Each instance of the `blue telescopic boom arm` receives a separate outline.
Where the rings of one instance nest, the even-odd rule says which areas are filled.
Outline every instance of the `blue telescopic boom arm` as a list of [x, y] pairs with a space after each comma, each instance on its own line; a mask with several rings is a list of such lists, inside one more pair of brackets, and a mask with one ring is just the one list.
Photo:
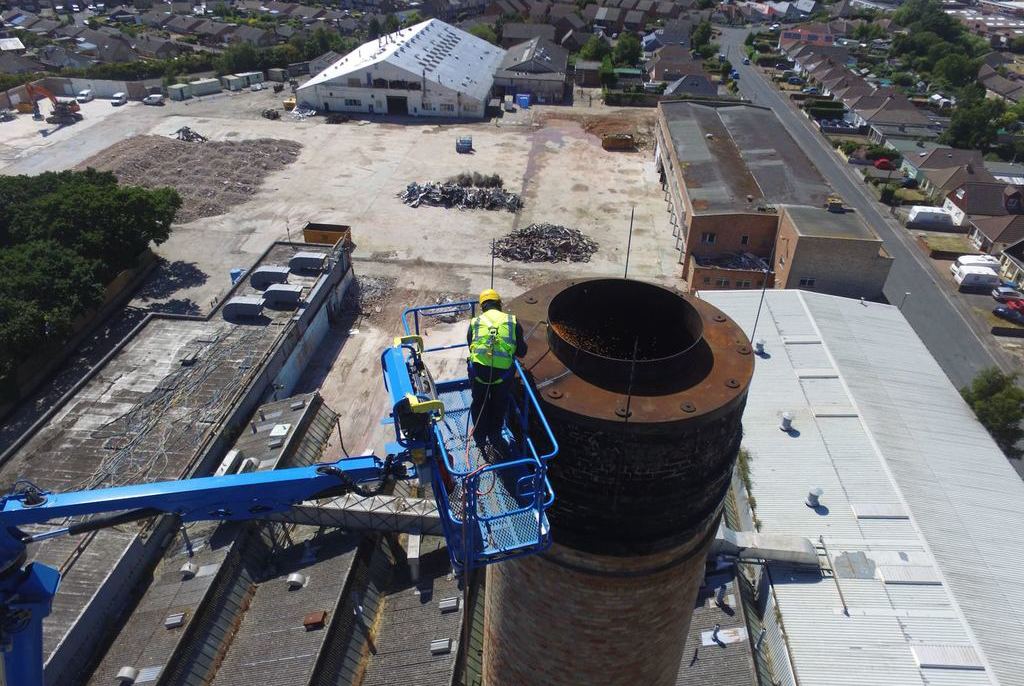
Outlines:
[[[44, 686], [42, 621], [48, 614], [61, 577], [57, 569], [38, 563], [25, 564], [27, 544], [63, 535], [73, 535], [160, 514], [178, 515], [183, 522], [251, 520], [283, 512], [300, 502], [350, 493], [369, 495], [360, 484], [394, 477], [407, 478], [404, 465], [370, 455], [303, 467], [54, 494], [21, 482], [22, 489], [0, 499], [0, 647], [3, 651], [4, 677], [8, 686]], [[71, 517], [117, 513], [31, 535], [23, 533], [18, 527]]]

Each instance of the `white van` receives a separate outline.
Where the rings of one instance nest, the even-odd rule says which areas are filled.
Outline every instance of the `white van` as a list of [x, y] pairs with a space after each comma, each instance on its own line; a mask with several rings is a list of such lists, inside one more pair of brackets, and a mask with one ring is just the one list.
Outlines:
[[126, 93], [122, 92], [117, 92], [112, 95], [111, 100], [111, 106], [121, 106], [126, 104], [128, 100]]
[[90, 89], [84, 89], [78, 93], [76, 98], [77, 102], [82, 103], [88, 102], [94, 99], [93, 91]]
[[147, 96], [141, 101], [146, 105], [164, 105], [164, 96], [161, 94], [152, 94]]
[[990, 268], [985, 266], [963, 266], [954, 268], [953, 273], [954, 279], [958, 286], [960, 291], [988, 291], [999, 286], [1001, 282], [997, 273]]
[[972, 266], [973, 267], [986, 267], [990, 268], [994, 271], [998, 271], [1001, 262], [996, 258], [990, 255], [963, 255], [958, 258], [951, 264], [950, 269], [954, 274], [956, 268]]

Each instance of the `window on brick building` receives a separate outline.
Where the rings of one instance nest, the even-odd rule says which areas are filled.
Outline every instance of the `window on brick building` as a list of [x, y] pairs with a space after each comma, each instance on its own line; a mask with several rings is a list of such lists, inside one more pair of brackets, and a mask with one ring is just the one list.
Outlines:
[[701, 235], [701, 243], [704, 244], [711, 245], [715, 244], [716, 240], [716, 234], [712, 232], [703, 232]]
[[753, 283], [749, 280], [741, 280], [736, 282], [736, 288], [740, 289], [747, 288], [751, 288]]
[[358, 107], [362, 105], [361, 100], [357, 99], [345, 99], [345, 106], [354, 107]]
[[724, 278], [717, 278], [715, 284], [718, 287], [728, 287], [729, 285], [729, 280]]
[[801, 287], [813, 288], [815, 285], [816, 278], [808, 278], [804, 277], [799, 279], [798, 286]]
[[743, 246], [747, 246], [749, 243], [749, 235], [741, 235], [740, 240], [740, 244]]
[[710, 277], [704, 277], [703, 282], [704, 280], [704, 285], [710, 285], [712, 281]]

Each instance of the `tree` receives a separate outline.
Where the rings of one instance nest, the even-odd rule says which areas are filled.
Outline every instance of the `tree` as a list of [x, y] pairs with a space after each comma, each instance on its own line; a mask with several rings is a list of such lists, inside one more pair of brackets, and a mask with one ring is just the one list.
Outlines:
[[495, 45], [499, 44], [497, 34], [492, 26], [485, 24], [476, 24], [468, 32], [479, 38]]
[[704, 21], [698, 24], [693, 30], [691, 37], [691, 44], [693, 48], [698, 49], [710, 43], [712, 35], [712, 28], [710, 22]]
[[579, 57], [584, 60], [597, 61], [601, 61], [607, 55], [611, 53], [611, 48], [605, 39], [597, 35], [591, 35], [588, 39], [579, 52]]
[[388, 14], [385, 19], [384, 24], [384, 29], [385, 33], [392, 33], [396, 31], [400, 28], [400, 24], [399, 20], [397, 16], [393, 14]]
[[943, 134], [941, 140], [957, 148], [987, 151], [997, 139], [999, 123], [1005, 108], [1004, 102], [998, 100], [982, 98], [973, 102], [962, 102], [953, 113], [949, 127]]
[[625, 33], [619, 37], [613, 52], [613, 60], [616, 65], [625, 66], [634, 66], [639, 63], [642, 53], [642, 48], [639, 40], [635, 34], [629, 33]]
[[368, 24], [367, 31], [369, 38], [374, 39], [379, 37], [382, 33], [382, 28], [379, 20], [376, 16], [372, 16]]
[[1008, 46], [1010, 51], [1017, 54], [1024, 53], [1024, 37], [1016, 37], [1011, 39]]
[[963, 86], [975, 81], [978, 71], [978, 63], [961, 54], [953, 53], [942, 57], [936, 61], [932, 69], [933, 76], [943, 80], [948, 84], [954, 87]]
[[405, 18], [402, 22], [401, 28], [408, 28], [423, 21], [422, 15], [416, 10], [412, 10], [406, 14]]
[[1017, 373], [1007, 375], [995, 367], [983, 371], [975, 378], [970, 387], [962, 388], [961, 394], [979, 420], [989, 432], [995, 441], [1008, 457], [1020, 458], [1022, 453], [1017, 445], [1024, 436], [1024, 432], [1020, 425], [1024, 417], [1024, 391], [1017, 384]]
[[603, 58], [599, 72], [599, 77], [603, 86], [609, 88], [614, 88], [617, 82], [617, 77], [614, 70], [614, 65], [610, 55], [607, 55]]

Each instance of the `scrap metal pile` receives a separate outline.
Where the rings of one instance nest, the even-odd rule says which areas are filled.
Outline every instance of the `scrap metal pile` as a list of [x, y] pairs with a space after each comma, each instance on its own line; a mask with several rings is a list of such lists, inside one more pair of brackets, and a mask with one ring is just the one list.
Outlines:
[[404, 203], [412, 207], [418, 207], [422, 205], [437, 207], [467, 209], [505, 210], [511, 212], [518, 212], [523, 206], [522, 199], [518, 194], [506, 191], [499, 187], [482, 188], [461, 186], [456, 183], [432, 183], [420, 184], [413, 182], [399, 196]]
[[188, 142], [207, 142], [208, 139], [204, 136], [186, 126], [179, 129], [172, 134], [178, 140]]
[[494, 243], [494, 255], [504, 261], [531, 262], [588, 262], [598, 248], [598, 244], [579, 230], [553, 224], [539, 223], [516, 229]]

